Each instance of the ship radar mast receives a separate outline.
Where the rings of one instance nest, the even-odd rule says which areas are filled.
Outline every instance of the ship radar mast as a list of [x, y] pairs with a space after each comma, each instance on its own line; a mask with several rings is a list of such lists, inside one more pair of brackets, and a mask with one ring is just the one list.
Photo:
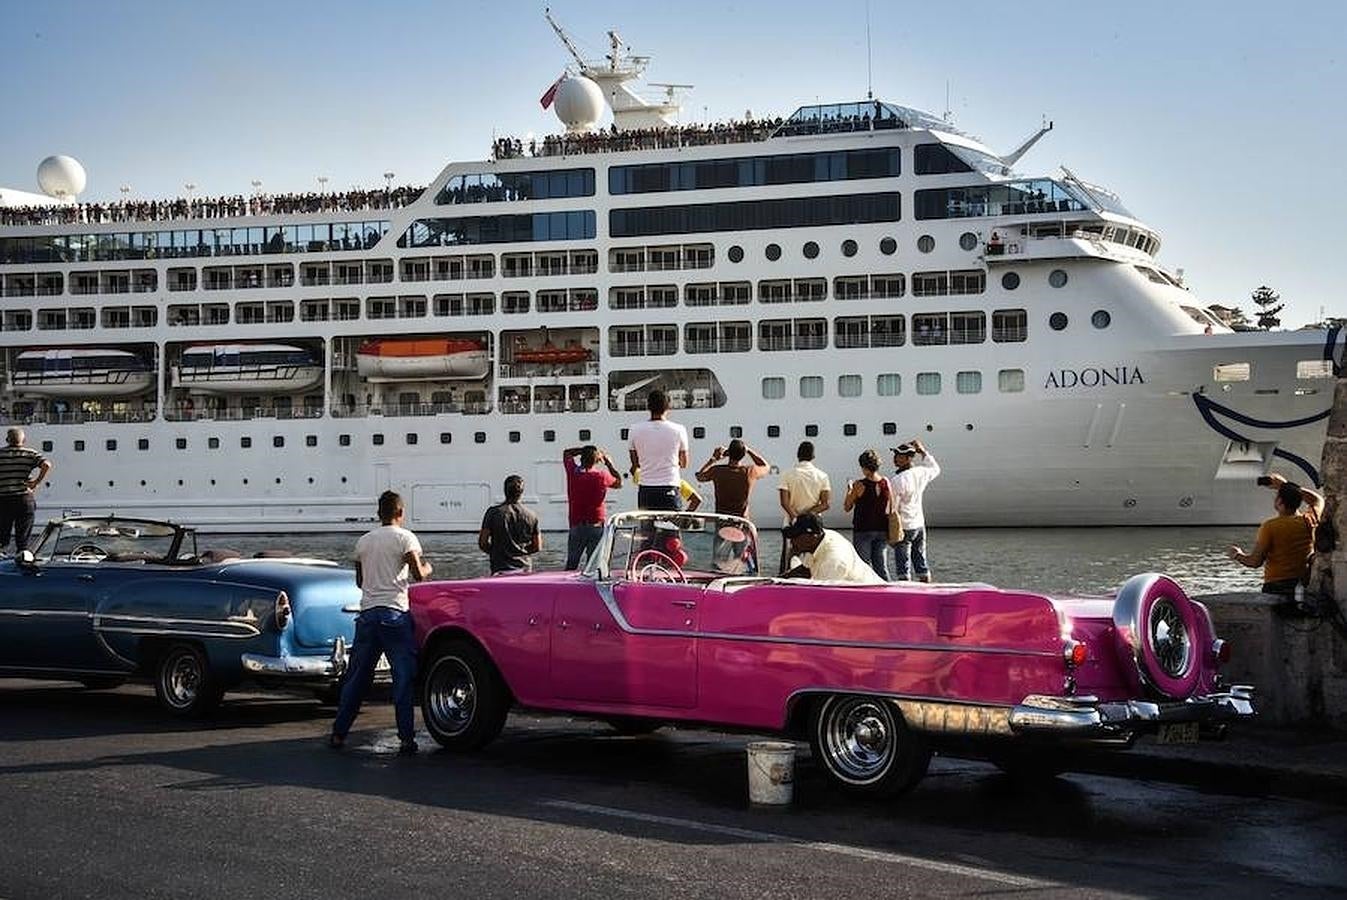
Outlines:
[[642, 79], [651, 57], [633, 55], [615, 30], [608, 30], [609, 51], [601, 60], [586, 60], [568, 33], [556, 22], [548, 8], [543, 12], [546, 20], [575, 62], [574, 74], [594, 82], [599, 88], [613, 115], [613, 124], [618, 131], [673, 126], [682, 107], [676, 92], [691, 89], [692, 85], [668, 83], [651, 84], [664, 90], [664, 96], [659, 98], [642, 97], [628, 84]]

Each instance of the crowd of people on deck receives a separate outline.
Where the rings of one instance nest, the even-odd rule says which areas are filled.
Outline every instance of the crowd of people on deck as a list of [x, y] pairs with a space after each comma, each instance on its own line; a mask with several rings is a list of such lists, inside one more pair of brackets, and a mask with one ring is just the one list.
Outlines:
[[615, 125], [606, 130], [552, 135], [526, 141], [510, 137], [497, 138], [493, 145], [492, 157], [496, 160], [655, 149], [751, 142], [764, 140], [784, 122], [779, 118], [765, 119], [747, 118], [707, 124], [670, 125], [665, 127], [618, 130]]
[[169, 200], [126, 200], [97, 203], [56, 204], [45, 206], [0, 207], [0, 225], [100, 224], [185, 219], [212, 219], [284, 214], [294, 214], [345, 211], [352, 212], [402, 208], [417, 200], [425, 190], [424, 186], [407, 185], [394, 188], [364, 190], [356, 189], [344, 192], [314, 192], [197, 197], [181, 197]]

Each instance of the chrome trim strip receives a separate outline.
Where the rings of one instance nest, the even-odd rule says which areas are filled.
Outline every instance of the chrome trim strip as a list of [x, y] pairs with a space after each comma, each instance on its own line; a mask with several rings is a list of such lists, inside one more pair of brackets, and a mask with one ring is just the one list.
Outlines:
[[[189, 630], [193, 628], [211, 630], [211, 636], [234, 637], [253, 637], [261, 634], [261, 630], [254, 624], [244, 621], [235, 621], [234, 617], [224, 620], [209, 620], [144, 616], [125, 614], [110, 614], [98, 613], [93, 615], [93, 626], [96, 631], [133, 632], [151, 630], [139, 627], [141, 623], [163, 629], [174, 629], [180, 625]], [[236, 633], [224, 633], [213, 631], [213, 629], [236, 629]], [[118, 624], [112, 625], [103, 624], [110, 621]]]
[[1010, 712], [1010, 728], [1017, 734], [1054, 734], [1066, 737], [1107, 738], [1140, 731], [1153, 730], [1164, 724], [1192, 722], [1206, 723], [1253, 717], [1256, 713], [1252, 705], [1253, 687], [1240, 684], [1225, 692], [1193, 697], [1180, 701], [1160, 703], [1140, 700], [1099, 701], [1095, 698], [1055, 697], [1030, 694]]
[[754, 635], [662, 629], [639, 628], [632, 625], [622, 612], [615, 598], [613, 582], [595, 581], [595, 588], [619, 628], [625, 633], [642, 636], [675, 637], [723, 641], [833, 647], [896, 651], [942, 652], [1006, 655], [1055, 659], [1060, 655], [1055, 651], [1035, 651], [1016, 648], [1004, 648], [938, 644], [892, 643], [835, 640], [822, 638]]
[[22, 673], [38, 672], [58, 674], [89, 674], [124, 676], [130, 673], [122, 670], [91, 669], [71, 667], [13, 666], [0, 666], [0, 673]]
[[87, 617], [91, 615], [87, 610], [52, 610], [30, 609], [6, 609], [0, 608], [0, 617], [5, 615], [23, 618], [48, 616], [53, 617]]
[[99, 627], [98, 631], [104, 633], [117, 633], [172, 636], [182, 636], [208, 638], [218, 638], [240, 640], [246, 640], [257, 636], [261, 632], [245, 633], [233, 633], [187, 629], [141, 627]]

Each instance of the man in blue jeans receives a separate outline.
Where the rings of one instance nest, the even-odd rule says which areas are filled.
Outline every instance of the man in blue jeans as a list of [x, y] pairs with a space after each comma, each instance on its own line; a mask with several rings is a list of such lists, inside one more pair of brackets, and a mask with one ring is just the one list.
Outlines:
[[892, 449], [896, 472], [891, 480], [892, 492], [901, 520], [904, 533], [903, 541], [895, 545], [896, 580], [915, 580], [929, 583], [932, 578], [926, 552], [926, 530], [924, 517], [923, 498], [926, 488], [941, 472], [940, 466], [920, 440], [915, 439]]
[[356, 584], [362, 588], [361, 611], [357, 619], [346, 679], [341, 691], [338, 711], [329, 740], [330, 747], [341, 749], [372, 683], [376, 664], [381, 654], [387, 655], [392, 671], [394, 701], [401, 753], [416, 753], [413, 700], [416, 659], [413, 625], [409, 610], [408, 579], [425, 580], [432, 572], [430, 564], [424, 561], [419, 539], [402, 525], [405, 513], [403, 500], [396, 492], [386, 491], [379, 497], [378, 510], [381, 526], [360, 537], [355, 549]]

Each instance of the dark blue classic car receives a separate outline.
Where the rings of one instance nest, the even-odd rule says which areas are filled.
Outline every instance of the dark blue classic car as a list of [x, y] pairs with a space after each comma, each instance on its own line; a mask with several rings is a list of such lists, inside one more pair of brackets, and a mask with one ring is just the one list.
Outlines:
[[360, 598], [353, 571], [325, 561], [284, 558], [241, 558], [227, 552], [198, 552], [195, 532], [171, 523], [113, 517], [81, 517], [49, 522], [34, 550], [0, 562], [0, 675], [80, 681], [90, 688], [112, 687], [134, 677], [151, 677], [159, 700], [172, 714], [200, 715], [216, 706], [226, 690], [245, 683], [306, 688], [330, 696], [344, 670]]

